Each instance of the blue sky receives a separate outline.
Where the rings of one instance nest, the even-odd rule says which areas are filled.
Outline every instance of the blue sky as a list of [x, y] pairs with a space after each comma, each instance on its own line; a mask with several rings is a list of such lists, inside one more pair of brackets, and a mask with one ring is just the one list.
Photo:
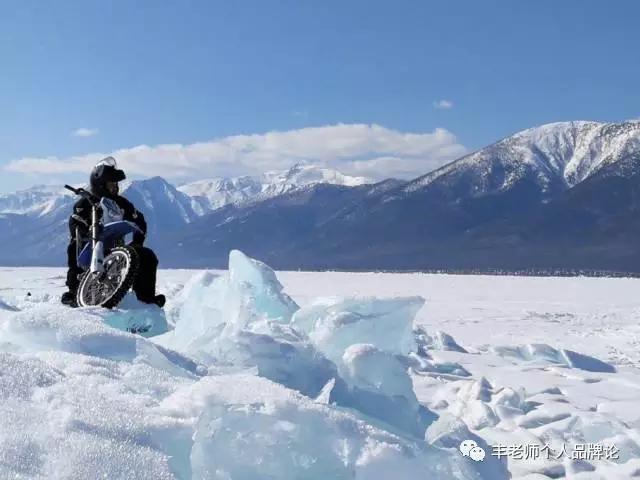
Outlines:
[[551, 121], [578, 120], [618, 121], [640, 117], [640, 35], [637, 30], [640, 4], [632, 0], [608, 2], [590, 0], [462, 1], [223, 1], [59, 1], [2, 0], [0, 10], [0, 192], [44, 182], [77, 181], [95, 158], [115, 151], [133, 176], [160, 174], [179, 181], [203, 175], [254, 173], [300, 160], [324, 163], [367, 176], [418, 175], [469, 150], [476, 149], [518, 130]]

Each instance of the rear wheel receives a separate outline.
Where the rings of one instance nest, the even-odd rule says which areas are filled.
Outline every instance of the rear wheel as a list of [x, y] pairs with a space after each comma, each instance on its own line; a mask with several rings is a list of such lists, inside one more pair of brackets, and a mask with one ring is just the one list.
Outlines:
[[131, 246], [114, 248], [104, 259], [104, 270], [101, 274], [88, 271], [82, 275], [77, 293], [77, 306], [100, 306], [106, 308], [112, 308], [117, 306], [132, 286], [138, 272], [139, 260], [136, 252]]

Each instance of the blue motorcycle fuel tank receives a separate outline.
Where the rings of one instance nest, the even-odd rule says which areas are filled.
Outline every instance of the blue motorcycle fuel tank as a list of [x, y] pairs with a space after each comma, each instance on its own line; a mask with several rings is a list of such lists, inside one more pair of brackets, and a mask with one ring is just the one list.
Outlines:
[[[112, 248], [116, 241], [125, 237], [126, 235], [136, 233], [141, 231], [135, 223], [124, 220], [109, 223], [104, 226], [98, 239], [104, 243], [105, 249]], [[80, 268], [87, 269], [91, 265], [92, 247], [92, 242], [88, 242], [83, 248], [78, 256], [77, 263]]]

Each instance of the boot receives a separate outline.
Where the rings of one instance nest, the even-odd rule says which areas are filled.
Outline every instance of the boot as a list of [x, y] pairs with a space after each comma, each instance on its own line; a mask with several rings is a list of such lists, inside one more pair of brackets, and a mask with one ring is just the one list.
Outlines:
[[61, 303], [65, 305], [69, 306], [73, 308], [77, 307], [76, 298], [77, 294], [75, 290], [70, 290], [68, 291], [63, 293], [61, 297]]
[[159, 295], [155, 295], [152, 297], [143, 297], [137, 296], [137, 299], [141, 302], [147, 304], [154, 304], [161, 308], [165, 305], [166, 301], [166, 297], [164, 295], [160, 294]]
[[163, 308], [166, 302], [166, 298], [164, 295], [160, 294], [159, 295], [155, 295], [154, 300], [154, 302], [158, 307]]

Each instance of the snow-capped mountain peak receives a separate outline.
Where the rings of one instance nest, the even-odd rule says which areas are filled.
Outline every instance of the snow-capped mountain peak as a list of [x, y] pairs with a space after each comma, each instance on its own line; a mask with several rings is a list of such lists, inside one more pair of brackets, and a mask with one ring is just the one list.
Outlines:
[[407, 184], [405, 191], [410, 192], [424, 189], [436, 183], [444, 186], [459, 185], [464, 178], [466, 194], [473, 196], [508, 190], [525, 179], [536, 185], [543, 197], [558, 191], [573, 187], [595, 173], [602, 167], [640, 149], [640, 122], [604, 123], [581, 121], [573, 121], [548, 124], [524, 130], [442, 167]]
[[242, 176], [240, 177], [207, 179], [197, 181], [177, 187], [179, 191], [190, 197], [193, 210], [200, 215], [204, 214], [228, 204], [238, 204], [247, 202], [261, 193], [262, 189], [262, 185], [259, 180], [248, 176]]
[[235, 177], [224, 177], [197, 181], [180, 186], [178, 190], [192, 198], [192, 208], [199, 214], [203, 214], [229, 204], [243, 204], [262, 200], [284, 194], [303, 187], [322, 183], [349, 186], [356, 186], [372, 182], [366, 178], [346, 175], [336, 170], [305, 163], [297, 163], [287, 170], [267, 172], [258, 177], [245, 176]]
[[154, 177], [144, 180], [135, 180], [124, 186], [122, 195], [129, 199], [145, 216], [155, 228], [162, 227], [174, 227], [188, 223], [196, 217], [191, 205], [191, 198], [160, 177]]
[[354, 186], [371, 183], [370, 179], [363, 177], [348, 176], [336, 170], [305, 163], [298, 163], [285, 171], [267, 172], [262, 176], [264, 183], [283, 185], [305, 186], [312, 184], [323, 183], [348, 186]]
[[71, 193], [67, 191], [60, 185], [38, 185], [25, 189], [11, 193], [0, 195], [0, 212], [4, 214], [25, 214], [33, 216], [41, 216], [51, 212], [64, 203], [68, 202]]
[[519, 142], [533, 153], [531, 158], [541, 162], [543, 167], [547, 167], [564, 180], [567, 186], [571, 187], [582, 181], [599, 169], [606, 163], [619, 158], [640, 148], [640, 123], [636, 122], [612, 123], [603, 123], [582, 121], [554, 123], [532, 128], [518, 133], [512, 137], [515, 142]]

